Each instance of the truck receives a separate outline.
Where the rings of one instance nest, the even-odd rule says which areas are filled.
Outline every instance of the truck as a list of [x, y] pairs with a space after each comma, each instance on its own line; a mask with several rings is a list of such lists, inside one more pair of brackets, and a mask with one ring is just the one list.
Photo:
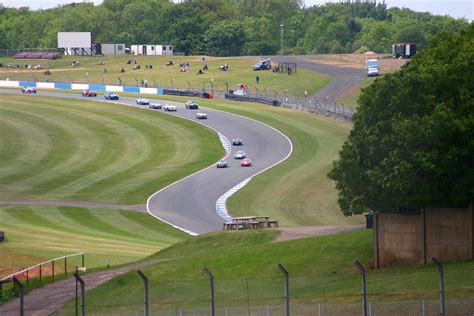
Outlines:
[[372, 76], [377, 76], [379, 75], [379, 71], [380, 65], [379, 60], [375, 59], [367, 59], [366, 62], [366, 66], [367, 76], [371, 77]]

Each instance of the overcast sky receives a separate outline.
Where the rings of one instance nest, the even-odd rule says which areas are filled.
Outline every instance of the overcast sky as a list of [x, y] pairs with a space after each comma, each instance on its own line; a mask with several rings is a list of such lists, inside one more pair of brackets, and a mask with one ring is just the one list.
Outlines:
[[[406, 7], [416, 11], [426, 11], [440, 15], [449, 15], [458, 18], [468, 18], [471, 22], [474, 18], [474, 0], [386, 0], [387, 5], [390, 6]], [[44, 9], [54, 7], [58, 5], [73, 2], [80, 2], [83, 0], [0, 0], [0, 1], [4, 6], [15, 7], [27, 6], [33, 9], [43, 8]], [[322, 4], [330, 1], [326, 0], [304, 0], [307, 7], [315, 4]], [[102, 0], [93, 0], [94, 3], [98, 4], [102, 2]], [[333, 0], [330, 2], [338, 2], [338, 0]]]

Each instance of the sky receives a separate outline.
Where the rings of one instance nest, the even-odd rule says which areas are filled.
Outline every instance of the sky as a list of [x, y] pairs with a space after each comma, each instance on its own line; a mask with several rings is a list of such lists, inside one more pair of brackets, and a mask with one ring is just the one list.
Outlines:
[[[466, 18], [470, 21], [473, 21], [474, 17], [474, 0], [386, 0], [387, 5], [390, 7], [394, 6], [410, 8], [415, 11], [431, 12], [432, 14], [443, 15], [449, 15], [458, 18]], [[27, 6], [33, 9], [43, 8], [44, 9], [54, 7], [60, 4], [64, 4], [72, 2], [80, 2], [83, 0], [0, 0], [3, 5], [9, 7], [16, 7]], [[338, 0], [304, 0], [307, 7], [316, 4], [322, 4], [328, 2], [338, 2]], [[102, 2], [102, 0], [93, 0], [94, 3], [98, 4]]]

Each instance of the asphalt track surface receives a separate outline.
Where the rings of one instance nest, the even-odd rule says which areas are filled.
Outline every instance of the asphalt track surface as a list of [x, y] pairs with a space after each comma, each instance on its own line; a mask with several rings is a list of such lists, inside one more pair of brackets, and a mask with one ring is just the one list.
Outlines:
[[337, 67], [333, 65], [329, 65], [315, 61], [309, 61], [307, 56], [273, 56], [271, 61], [280, 62], [288, 62], [297, 63], [297, 67], [308, 70], [331, 76], [333, 81], [318, 91], [314, 96], [318, 98], [325, 98], [334, 102], [355, 87], [359, 87], [361, 83], [366, 76], [364, 70], [344, 67]]
[[[168, 186], [154, 194], [148, 199], [147, 208], [150, 214], [180, 229], [192, 234], [200, 234], [222, 229], [223, 218], [216, 213], [216, 201], [225, 193], [243, 181], [273, 166], [286, 159], [291, 154], [292, 148], [291, 141], [284, 135], [272, 127], [257, 121], [229, 113], [200, 107], [199, 111], [206, 113], [209, 119], [198, 121], [195, 117], [197, 110], [191, 110], [185, 109], [184, 104], [149, 98], [152, 102], [165, 104], [166, 103], [177, 105], [178, 110], [174, 112], [166, 112], [162, 110], [155, 110], [195, 121], [205, 125], [225, 136], [230, 141], [236, 137], [241, 137], [243, 141], [243, 146], [232, 146], [228, 158], [229, 168], [217, 169], [215, 165], [209, 167]], [[57, 97], [90, 101], [97, 101], [110, 102], [139, 107], [149, 110], [147, 106], [136, 105], [135, 98], [129, 98], [121, 97], [119, 101], [104, 101], [102, 97], [92, 98], [81, 97], [80, 94], [40, 91], [39, 89], [37, 96]], [[239, 150], [244, 150], [253, 163], [252, 167], [240, 167], [240, 160], [234, 160], [233, 155]], [[16, 94], [15, 90], [7, 89], [0, 89], [0, 93]]]

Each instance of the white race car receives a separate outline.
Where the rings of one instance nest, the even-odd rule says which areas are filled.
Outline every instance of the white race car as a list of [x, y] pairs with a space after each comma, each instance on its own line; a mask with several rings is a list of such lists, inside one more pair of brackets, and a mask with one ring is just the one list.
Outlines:
[[196, 119], [207, 119], [207, 114], [201, 112], [197, 112], [196, 115]]
[[139, 98], [137, 99], [136, 100], [136, 104], [139, 105], [149, 105], [149, 103], [150, 103], [148, 99], [144, 98]]
[[163, 107], [164, 110], [167, 111], [177, 111], [177, 106], [175, 105], [165, 104]]

